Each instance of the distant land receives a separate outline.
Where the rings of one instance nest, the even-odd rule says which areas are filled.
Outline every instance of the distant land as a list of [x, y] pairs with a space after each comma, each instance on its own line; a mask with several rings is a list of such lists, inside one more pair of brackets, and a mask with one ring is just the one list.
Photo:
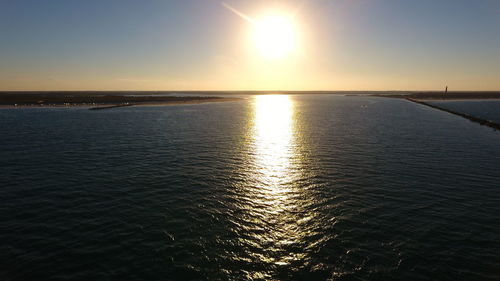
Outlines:
[[500, 99], [500, 92], [492, 91], [469, 91], [439, 92], [435, 91], [421, 92], [399, 91], [0, 91], [0, 107], [58, 107], [81, 106], [110, 108], [118, 106], [146, 105], [190, 104], [197, 103], [230, 101], [239, 100], [234, 96], [243, 95], [284, 94], [290, 95], [307, 94], [332, 94], [348, 96], [370, 96], [394, 98], [401, 98], [415, 100], [457, 100]]
[[0, 91], [0, 97], [3, 95], [49, 95], [94, 96], [128, 96], [132, 95], [141, 96], [157, 96], [161, 95], [165, 96], [182, 95], [204, 95], [208, 96], [221, 95], [262, 95], [285, 94], [290, 95], [313, 94], [325, 94], [348, 95], [374, 95], [378, 94], [397, 95], [405, 95], [415, 93], [411, 91], [350, 91], [346, 90], [338, 91], [289, 91], [271, 90], [249, 91], [204, 91], [200, 90], [180, 91], [167, 90], [167, 91], [132, 91], [125, 90], [121, 91], [117, 90], [118, 91]]
[[0, 92], [0, 106], [5, 108], [28, 107], [60, 107], [83, 106], [90, 107], [93, 109], [103, 109], [123, 106], [152, 105], [189, 104], [230, 101], [239, 100], [234, 97], [196, 96], [178, 96], [146, 94], [143, 92], [121, 92], [117, 91], [109, 92], [67, 92]]

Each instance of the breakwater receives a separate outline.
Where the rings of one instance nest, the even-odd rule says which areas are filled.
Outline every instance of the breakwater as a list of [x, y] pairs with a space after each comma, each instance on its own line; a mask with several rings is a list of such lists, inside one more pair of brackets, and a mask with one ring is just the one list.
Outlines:
[[406, 100], [436, 109], [456, 115], [464, 118], [481, 125], [490, 127], [496, 130], [500, 130], [500, 124], [497, 123], [490, 120], [488, 120], [480, 118], [464, 113], [463, 113], [448, 109], [432, 104], [419, 100], [418, 100], [411, 98], [406, 98]]

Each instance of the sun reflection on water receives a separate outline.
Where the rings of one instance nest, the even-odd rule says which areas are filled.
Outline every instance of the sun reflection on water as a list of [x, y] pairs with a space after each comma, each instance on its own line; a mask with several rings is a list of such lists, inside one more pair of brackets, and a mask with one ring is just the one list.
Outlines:
[[254, 142], [255, 164], [258, 168], [259, 181], [263, 186], [271, 191], [277, 192], [283, 189], [282, 185], [291, 174], [291, 160], [294, 151], [293, 136], [293, 105], [289, 96], [281, 95], [267, 95], [263, 96], [257, 96], [255, 100], [254, 125]]
[[292, 253], [287, 249], [299, 243], [303, 234], [297, 222], [301, 218], [296, 215], [301, 213], [301, 206], [297, 197], [301, 194], [296, 188], [296, 178], [300, 176], [300, 170], [296, 161], [297, 157], [297, 149], [295, 141], [294, 112], [294, 105], [292, 99], [285, 95], [265, 95], [255, 96], [253, 118], [252, 174], [250, 182], [254, 185], [248, 190], [252, 203], [250, 212], [254, 218], [253, 220], [260, 228], [253, 237], [267, 254], [260, 255], [259, 260], [279, 267], [287, 265], [304, 257], [299, 253]]
[[238, 210], [232, 218], [232, 230], [238, 237], [236, 243], [244, 252], [233, 257], [235, 261], [243, 261], [262, 265], [263, 270], [249, 273], [249, 279], [273, 279], [278, 272], [306, 266], [310, 261], [308, 249], [310, 243], [316, 241], [310, 237], [316, 235], [316, 211], [307, 210], [314, 200], [309, 191], [307, 166], [309, 162], [304, 153], [307, 149], [297, 128], [296, 107], [293, 97], [286, 95], [259, 95], [251, 101], [246, 145], [243, 149], [245, 157], [241, 172], [245, 179], [237, 185], [233, 196], [234, 208]]

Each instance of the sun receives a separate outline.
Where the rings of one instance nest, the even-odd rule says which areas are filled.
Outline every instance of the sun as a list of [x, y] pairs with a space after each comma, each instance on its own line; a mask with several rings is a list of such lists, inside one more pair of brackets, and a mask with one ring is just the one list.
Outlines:
[[284, 15], [275, 14], [277, 15], [269, 15], [256, 20], [254, 24], [254, 40], [256, 47], [261, 54], [268, 58], [275, 59], [280, 59], [290, 54], [296, 48], [296, 29], [291, 17]]

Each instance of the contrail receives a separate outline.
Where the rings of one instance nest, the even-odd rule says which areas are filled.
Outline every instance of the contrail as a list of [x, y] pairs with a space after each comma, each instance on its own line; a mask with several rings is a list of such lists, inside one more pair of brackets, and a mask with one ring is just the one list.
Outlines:
[[226, 3], [224, 2], [220, 3], [227, 9], [231, 11], [242, 18], [249, 22], [253, 24], [255, 24], [255, 20], [241, 12], [235, 9]]

